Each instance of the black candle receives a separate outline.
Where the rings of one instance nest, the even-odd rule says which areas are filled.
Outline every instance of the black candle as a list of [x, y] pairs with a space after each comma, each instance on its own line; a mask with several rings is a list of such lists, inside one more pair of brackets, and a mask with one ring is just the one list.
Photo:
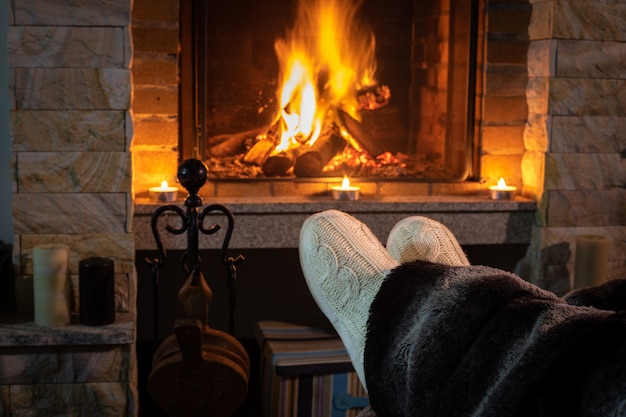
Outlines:
[[99, 257], [84, 259], [79, 262], [79, 292], [80, 314], [80, 322], [89, 325], [104, 325], [113, 323], [115, 320], [115, 295], [114, 264], [111, 259]]

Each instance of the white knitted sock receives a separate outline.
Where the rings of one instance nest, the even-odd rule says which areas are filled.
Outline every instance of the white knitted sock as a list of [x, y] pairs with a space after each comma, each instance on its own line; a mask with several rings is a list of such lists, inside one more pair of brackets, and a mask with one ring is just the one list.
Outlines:
[[389, 235], [386, 247], [392, 257], [401, 263], [417, 260], [427, 261], [452, 266], [467, 266], [469, 263], [462, 249], [454, 236], [447, 227], [437, 221], [421, 216], [412, 216], [402, 220], [395, 225]]
[[398, 265], [368, 227], [352, 216], [336, 210], [328, 210], [311, 216], [305, 220], [301, 229], [299, 250], [301, 266], [309, 289], [321, 310], [331, 322], [341, 338], [351, 359], [356, 372], [364, 387], [366, 386], [363, 367], [363, 356], [370, 305], [389, 271]]

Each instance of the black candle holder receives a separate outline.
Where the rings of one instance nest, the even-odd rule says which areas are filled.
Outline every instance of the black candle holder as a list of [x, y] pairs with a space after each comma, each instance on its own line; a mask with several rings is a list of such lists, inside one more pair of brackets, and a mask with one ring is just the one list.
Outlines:
[[236, 305], [236, 279], [237, 265], [244, 259], [242, 255], [231, 257], [227, 256], [228, 247], [234, 227], [234, 217], [231, 211], [221, 204], [212, 204], [199, 211], [203, 201], [197, 192], [206, 184], [208, 173], [208, 167], [202, 161], [195, 159], [187, 159], [179, 166], [177, 174], [179, 182], [189, 192], [184, 203], [186, 210], [176, 205], [170, 204], [159, 207], [153, 212], [151, 220], [151, 228], [158, 248], [159, 258], [145, 261], [152, 267], [152, 273], [154, 292], [155, 324], [155, 341], [157, 337], [158, 317], [158, 291], [159, 269], [166, 263], [167, 255], [157, 225], [160, 217], [167, 213], [174, 213], [180, 218], [181, 222], [180, 228], [168, 224], [164, 227], [167, 232], [177, 235], [187, 232], [187, 247], [181, 259], [181, 265], [187, 280], [191, 280], [191, 285], [211, 290], [201, 272], [201, 260], [199, 254], [199, 232], [209, 235], [218, 232], [223, 227], [216, 223], [209, 227], [204, 227], [204, 221], [209, 214], [216, 212], [222, 213], [227, 218], [228, 222], [220, 252], [221, 262], [228, 268], [229, 312], [229, 326], [228, 330], [231, 336], [234, 332], [234, 313]]

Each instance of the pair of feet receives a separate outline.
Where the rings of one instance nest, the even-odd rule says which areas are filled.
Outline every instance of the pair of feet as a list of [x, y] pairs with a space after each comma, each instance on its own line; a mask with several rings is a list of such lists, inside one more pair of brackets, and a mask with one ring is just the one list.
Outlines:
[[350, 215], [336, 210], [329, 210], [312, 215], [306, 219], [301, 229], [299, 250], [301, 267], [311, 294], [322, 311], [332, 324], [341, 338], [351, 359], [356, 372], [364, 387], [363, 355], [370, 306], [387, 274], [399, 264], [419, 260], [454, 266], [470, 265], [466, 257], [452, 233], [443, 225], [429, 218], [418, 216], [408, 217], [397, 223], [389, 234], [385, 247], [366, 225]]

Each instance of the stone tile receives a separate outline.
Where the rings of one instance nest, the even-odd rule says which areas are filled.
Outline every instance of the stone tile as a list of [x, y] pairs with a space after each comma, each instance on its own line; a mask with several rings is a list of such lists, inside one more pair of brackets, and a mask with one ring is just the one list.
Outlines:
[[125, 193], [117, 193], [83, 194], [73, 193], [47, 193], [25, 194], [18, 193], [13, 195], [13, 201], [14, 229], [21, 234], [76, 234], [101, 232], [105, 231], [112, 234], [122, 234], [126, 232], [126, 217], [129, 213]]
[[550, 148], [551, 140], [554, 141], [550, 136], [550, 132], [553, 132], [552, 125], [554, 118], [548, 115], [536, 114], [529, 114], [529, 117], [526, 123], [523, 136], [524, 140], [524, 146], [526, 150], [531, 151], [547, 152]]
[[123, 53], [124, 49], [124, 34], [122, 28], [104, 27], [69, 27], [47, 26], [14, 26], [9, 28], [7, 35], [8, 47], [12, 67], [33, 68], [73, 68], [97, 67], [123, 68], [125, 62]]
[[126, 380], [128, 375], [131, 352], [131, 348], [128, 344], [124, 346], [102, 346], [90, 347], [87, 349], [77, 349], [73, 356], [74, 362], [74, 382], [114, 382]]
[[548, 214], [549, 224], [553, 227], [601, 227], [605, 225], [626, 225], [626, 190], [617, 188], [609, 190], [578, 190], [570, 191], [554, 190], [549, 192], [549, 200]]
[[527, 65], [529, 77], [548, 77], [556, 75], [556, 53], [558, 41], [553, 39], [541, 39], [537, 40], [531, 41], [529, 45], [528, 56], [528, 61]]
[[13, 140], [13, 151], [25, 151], [44, 152], [49, 151], [124, 151], [126, 142], [124, 127], [125, 113], [121, 111], [62, 111], [12, 110], [11, 115], [11, 133]]
[[626, 148], [626, 117], [586, 116], [577, 117], [563, 116], [556, 116], [552, 118], [551, 141], [551, 151], [559, 153], [564, 152], [590, 153], [594, 152], [601, 153], [618, 153]]
[[543, 193], [544, 187], [545, 158], [545, 153], [537, 151], [528, 151], [523, 154], [521, 162], [521, 175], [524, 186], [523, 190], [524, 194], [538, 201]]
[[133, 295], [134, 293], [134, 285], [131, 284], [131, 278], [130, 274], [123, 273], [125, 274], [115, 273], [115, 307], [116, 311], [130, 312], [134, 310], [133, 303], [135, 299]]
[[16, 106], [21, 109], [36, 110], [44, 109], [57, 110], [108, 110], [124, 110], [130, 108], [130, 97], [131, 83], [130, 70], [117, 68], [93, 69], [85, 68], [77, 69], [61, 68], [63, 69], [51, 68], [46, 69], [38, 68], [18, 68], [13, 70], [15, 77], [15, 94]]
[[18, 178], [17, 173], [17, 158], [18, 154], [14, 152], [12, 152], [10, 160], [11, 183], [11, 191], [13, 194], [18, 192], [17, 182]]
[[128, 111], [124, 111], [124, 116], [125, 124], [124, 122], [125, 142], [125, 146], [123, 150], [130, 151], [131, 142], [134, 135], [134, 127], [133, 116], [131, 111], [127, 110]]
[[11, 315], [3, 317], [3, 322], [0, 328], [0, 344], [2, 351], [31, 354], [36, 355], [40, 353], [53, 352], [67, 352], [69, 348], [87, 351], [97, 346], [129, 345], [135, 342], [135, 322], [134, 317], [127, 313], [121, 313], [115, 317], [115, 323], [104, 326], [88, 326], [77, 322], [64, 326], [52, 327], [38, 326], [32, 321], [26, 321], [25, 316], [13, 317]]
[[624, 3], [618, 0], [596, 1], [574, 0], [552, 0], [548, 1], [540, 0], [529, 0], [533, 7], [533, 11], [529, 28], [529, 35], [531, 39], [544, 39], [548, 38], [567, 39], [604, 40], [623, 40], [625, 35], [622, 29], [625, 25], [624, 18]]
[[15, 21], [16, 25], [56, 25], [79, 26], [126, 26], [130, 24], [132, 2], [128, 0], [84, 0], [78, 3], [71, 0], [16, 0], [14, 5]]
[[550, 101], [550, 84], [551, 78], [547, 77], [531, 77], [529, 80], [526, 92], [527, 106], [529, 115], [547, 115]]
[[65, 384], [16, 385], [10, 387], [11, 407], [11, 417], [25, 417], [49, 415], [105, 417], [128, 417], [128, 389], [127, 384], [118, 382], [111, 383]]
[[8, 21], [9, 25], [15, 25], [14, 12], [14, 7], [13, 2], [7, 2], [6, 6], [7, 8], [7, 13]]
[[552, 28], [554, 37], [562, 39], [575, 39], [621, 41], [626, 40], [626, 33], [623, 29], [626, 25], [626, 6], [623, 2], [572, 0], [566, 1], [561, 0], [553, 2]]
[[127, 152], [23, 152], [18, 155], [18, 187], [20, 193], [43, 193], [50, 192], [69, 193], [98, 193], [131, 192], [131, 154]]
[[556, 76], [563, 77], [598, 78], [602, 79], [614, 78], [623, 79], [626, 73], [626, 60], [622, 58], [626, 55], [626, 42], [593, 42], [589, 41], [585, 42], [575, 41], [559, 40], [557, 49], [558, 59]]
[[626, 79], [608, 79], [555, 78], [550, 81], [549, 113], [553, 115], [587, 116], [623, 116], [626, 112]]
[[38, 349], [30, 347], [22, 347], [18, 348], [0, 348], [0, 384], [13, 385], [17, 385], [47, 383], [71, 383], [74, 379], [72, 353], [69, 349], [55, 348], [50, 348]]
[[552, 26], [552, 1], [539, 0], [541, 1], [531, 0], [532, 10], [531, 18], [528, 31], [529, 39], [534, 40], [542, 40], [551, 38]]
[[39, 244], [57, 243], [67, 245], [70, 249], [69, 271], [73, 274], [78, 275], [78, 264], [80, 260], [92, 257], [107, 257], [114, 260], [114, 269], [116, 274], [128, 274], [134, 272], [134, 234], [124, 233], [94, 234], [86, 233], [84, 234], [66, 234], [56, 235], [34, 234], [23, 234], [21, 238], [21, 265], [23, 274], [32, 274], [32, 249]]
[[620, 154], [562, 154], [552, 153], [546, 155], [545, 186], [547, 190], [604, 190], [623, 186], [626, 182], [626, 174]]

